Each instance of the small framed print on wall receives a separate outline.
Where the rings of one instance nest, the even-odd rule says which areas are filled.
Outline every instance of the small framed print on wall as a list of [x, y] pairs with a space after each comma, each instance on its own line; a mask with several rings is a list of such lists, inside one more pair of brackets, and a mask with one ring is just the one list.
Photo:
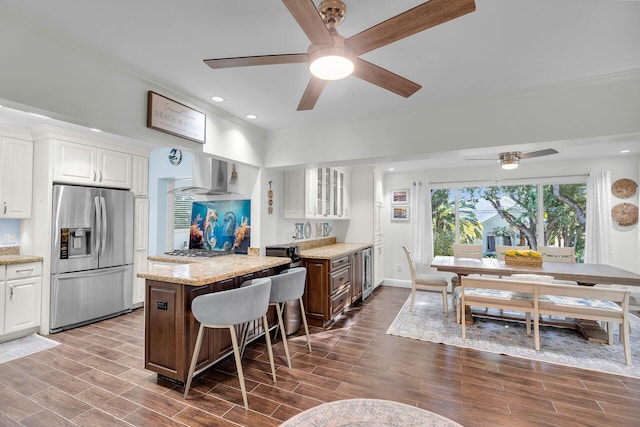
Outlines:
[[410, 204], [410, 194], [409, 189], [401, 189], [397, 190], [391, 190], [391, 205], [406, 205]]
[[391, 206], [391, 222], [410, 222], [410, 206]]

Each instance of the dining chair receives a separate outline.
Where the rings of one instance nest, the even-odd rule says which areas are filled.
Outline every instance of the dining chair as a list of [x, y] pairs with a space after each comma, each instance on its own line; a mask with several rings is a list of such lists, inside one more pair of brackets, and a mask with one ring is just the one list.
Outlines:
[[283, 304], [290, 301], [298, 301], [300, 306], [301, 315], [305, 330], [309, 352], [311, 352], [311, 344], [309, 331], [302, 297], [305, 290], [306, 274], [307, 272], [305, 267], [297, 267], [292, 269], [284, 270], [281, 274], [270, 277], [272, 285], [269, 300], [269, 304], [275, 306], [281, 334], [289, 369], [291, 369], [291, 362], [284, 323], [282, 313]]
[[572, 263], [576, 263], [575, 254], [575, 247], [565, 247], [543, 246], [538, 246], [538, 250], [541, 254], [543, 262], [553, 262]]
[[500, 260], [504, 260], [506, 255], [503, 253], [509, 250], [528, 250], [531, 248], [527, 245], [519, 246], [500, 245], [496, 245], [496, 251], [497, 259]]
[[[541, 254], [543, 262], [576, 263], [575, 252], [574, 247], [565, 247], [543, 246], [539, 246], [538, 250]], [[577, 281], [559, 280], [554, 280], [554, 283], [561, 284], [574, 285], [578, 285]]]
[[211, 366], [210, 364], [195, 371], [198, 360], [205, 328], [227, 328], [230, 332], [234, 355], [245, 409], [248, 409], [248, 402], [237, 336], [235, 326], [240, 325], [262, 318], [265, 335], [274, 384], [276, 380], [276, 376], [273, 355], [266, 314], [268, 310], [271, 287], [271, 278], [261, 278], [244, 282], [241, 287], [224, 291], [215, 292], [198, 296], [192, 301], [191, 310], [195, 319], [200, 323], [184, 393], [184, 398], [186, 399], [194, 376], [199, 374]]
[[409, 309], [410, 313], [413, 309], [415, 298], [415, 294], [417, 290], [430, 290], [439, 289], [442, 291], [443, 303], [446, 316], [448, 316], [447, 288], [449, 283], [445, 277], [437, 274], [416, 274], [415, 266], [409, 250], [407, 246], [403, 245], [402, 247], [406, 255], [411, 275], [412, 286], [411, 295], [411, 299]]
[[467, 258], [472, 258], [481, 259], [483, 256], [483, 248], [482, 244], [453, 244], [453, 251], [454, 257]]

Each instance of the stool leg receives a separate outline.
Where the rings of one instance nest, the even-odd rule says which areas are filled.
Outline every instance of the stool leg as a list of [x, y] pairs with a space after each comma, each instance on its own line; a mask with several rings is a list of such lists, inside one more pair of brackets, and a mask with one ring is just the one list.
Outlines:
[[184, 397], [186, 400], [190, 388], [194, 373], [202, 341], [204, 329], [204, 327], [201, 323], [200, 325], [197, 336], [196, 342], [188, 375], [187, 382], [185, 385]]
[[276, 382], [276, 376], [274, 363], [274, 359], [271, 342], [269, 331], [268, 322], [267, 318], [265, 313], [265, 315], [263, 315], [263, 328], [266, 332], [265, 333], [265, 338], [267, 345], [268, 352], [269, 356], [273, 379], [274, 383]]
[[248, 410], [248, 405], [246, 389], [244, 379], [243, 371], [241, 363], [240, 354], [239, 348], [234, 326], [229, 326], [236, 364], [238, 375], [242, 393], [244, 405], [245, 409]]
[[286, 332], [284, 326], [282, 315], [282, 311], [279, 303], [277, 304], [276, 305], [276, 310], [281, 331], [282, 339], [287, 359], [289, 369], [292, 369], [290, 359], [290, 355], [287, 341], [286, 336]]
[[238, 337], [240, 338], [239, 345], [240, 353], [240, 357], [243, 358], [245, 349], [246, 347], [246, 343], [248, 335], [248, 327], [249, 323], [247, 322], [240, 326], [239, 334]]
[[310, 354], [312, 352], [311, 348], [311, 344], [309, 331], [306, 317], [306, 313], [305, 311], [303, 301], [301, 296], [299, 299], [301, 314], [304, 326], [307, 339], [307, 343]]

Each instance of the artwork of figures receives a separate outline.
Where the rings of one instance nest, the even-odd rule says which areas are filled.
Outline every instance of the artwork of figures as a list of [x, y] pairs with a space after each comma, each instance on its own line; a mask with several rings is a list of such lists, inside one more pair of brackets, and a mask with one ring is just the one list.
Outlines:
[[250, 244], [250, 226], [251, 200], [225, 200], [218, 201], [194, 202], [192, 206], [192, 215], [189, 248], [226, 251], [232, 251], [246, 254]]

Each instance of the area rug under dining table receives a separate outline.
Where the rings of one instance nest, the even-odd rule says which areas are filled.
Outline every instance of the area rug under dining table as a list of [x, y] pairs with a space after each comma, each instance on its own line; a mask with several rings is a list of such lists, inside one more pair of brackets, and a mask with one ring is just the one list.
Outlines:
[[461, 326], [455, 322], [455, 313], [450, 312], [448, 317], [444, 317], [441, 292], [417, 292], [413, 312], [408, 312], [409, 298], [405, 303], [395, 319], [387, 330], [387, 334], [501, 354], [609, 373], [640, 378], [640, 370], [636, 364], [640, 364], [640, 318], [630, 314], [630, 334], [631, 360], [636, 366], [625, 365], [623, 347], [619, 340], [619, 330], [616, 325], [613, 345], [600, 344], [589, 342], [573, 329], [544, 326], [540, 326], [541, 351], [534, 350], [533, 336], [527, 336], [524, 323], [478, 318], [474, 318], [474, 325], [467, 325], [467, 339], [461, 338]]

